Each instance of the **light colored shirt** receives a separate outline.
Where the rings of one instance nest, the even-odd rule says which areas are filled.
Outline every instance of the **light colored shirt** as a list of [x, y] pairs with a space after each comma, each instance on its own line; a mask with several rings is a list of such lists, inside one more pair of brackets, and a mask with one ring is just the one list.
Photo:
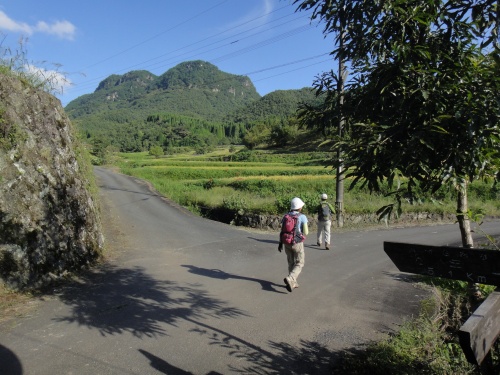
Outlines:
[[[298, 228], [300, 232], [306, 236], [309, 234], [308, 227], [308, 220], [305, 214], [299, 213], [298, 220]], [[297, 211], [290, 211], [289, 214], [295, 214], [295, 215], [299, 212]]]

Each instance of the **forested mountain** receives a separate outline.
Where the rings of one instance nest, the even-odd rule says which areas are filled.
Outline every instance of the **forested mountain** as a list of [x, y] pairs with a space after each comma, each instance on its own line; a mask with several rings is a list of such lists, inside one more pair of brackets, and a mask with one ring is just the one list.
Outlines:
[[[69, 103], [65, 109], [69, 116], [74, 119], [105, 113], [113, 112], [118, 109], [128, 117], [130, 112], [133, 118], [144, 118], [152, 113], [160, 111], [201, 118], [212, 121], [222, 120], [225, 114], [234, 109], [256, 100], [260, 97], [251, 81], [248, 77], [234, 75], [222, 72], [212, 64], [201, 61], [193, 61], [179, 64], [160, 76], [156, 76], [146, 71], [134, 71], [121, 75], [112, 75], [100, 83], [94, 93], [82, 96]], [[112, 120], [117, 120], [112, 116]]]
[[285, 118], [295, 114], [299, 103], [320, 104], [320, 99], [317, 98], [311, 88], [303, 88], [299, 90], [278, 90], [270, 93], [258, 100], [236, 110], [229, 114], [226, 119], [229, 121], [239, 123], [253, 123], [267, 121], [273, 118]]
[[317, 101], [311, 89], [277, 91], [261, 97], [248, 77], [235, 75], [223, 72], [209, 62], [199, 61], [183, 62], [159, 76], [143, 70], [129, 72], [123, 75], [111, 75], [100, 83], [94, 93], [81, 96], [68, 104], [65, 109], [68, 115], [91, 143], [100, 147], [112, 145], [123, 151], [148, 150], [153, 144], [167, 148], [171, 146], [202, 146], [240, 142], [247, 130], [259, 122], [271, 121], [275, 122], [295, 115], [299, 103]]

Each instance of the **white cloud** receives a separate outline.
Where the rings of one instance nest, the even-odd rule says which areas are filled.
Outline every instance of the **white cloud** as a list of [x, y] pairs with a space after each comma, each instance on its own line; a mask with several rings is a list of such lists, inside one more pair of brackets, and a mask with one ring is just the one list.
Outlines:
[[75, 35], [76, 27], [68, 21], [57, 21], [50, 24], [44, 21], [39, 21], [35, 26], [31, 26], [26, 23], [13, 20], [4, 12], [0, 10], [0, 30], [3, 30], [15, 32], [20, 32], [29, 35], [31, 35], [38, 32], [56, 36], [63, 39], [73, 40]]
[[64, 94], [65, 90], [73, 85], [70, 79], [64, 74], [56, 70], [49, 70], [42, 68], [29, 64], [30, 65], [25, 65], [25, 69], [28, 74], [33, 76], [37, 78], [40, 83], [44, 83], [45, 88], [49, 91], [55, 94], [62, 95]]
[[48, 34], [55, 35], [61, 38], [66, 39], [73, 40], [76, 30], [75, 26], [68, 21], [57, 21], [52, 24], [48, 24], [43, 21], [37, 23], [35, 30], [41, 32], [47, 33]]
[[33, 31], [31, 27], [28, 24], [24, 23], [20, 23], [13, 20], [9, 17], [2, 11], [0, 11], [0, 29], [3, 29], [8, 31], [19, 32], [25, 33], [31, 35]]

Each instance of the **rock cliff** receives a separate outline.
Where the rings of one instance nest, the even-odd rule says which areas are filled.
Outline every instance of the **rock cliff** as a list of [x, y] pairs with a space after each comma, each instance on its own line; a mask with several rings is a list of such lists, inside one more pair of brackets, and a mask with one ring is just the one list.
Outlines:
[[0, 74], [0, 279], [15, 288], [38, 287], [53, 279], [87, 266], [100, 257], [103, 246], [103, 240], [97, 202], [90, 192], [92, 187], [92, 172], [73, 133], [72, 126], [59, 101], [50, 94], [37, 90], [17, 79]]

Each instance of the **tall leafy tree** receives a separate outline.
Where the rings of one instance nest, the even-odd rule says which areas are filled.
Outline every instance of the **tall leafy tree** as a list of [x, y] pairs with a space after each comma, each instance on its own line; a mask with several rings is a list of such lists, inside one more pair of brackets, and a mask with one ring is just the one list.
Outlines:
[[[343, 35], [343, 45], [332, 52], [333, 57], [349, 60], [352, 78], [347, 84], [344, 114], [349, 124], [349, 136], [335, 141], [335, 147], [344, 150], [344, 159], [333, 164], [343, 163], [353, 186], [359, 183], [365, 185], [372, 191], [380, 191], [380, 182], [387, 181], [395, 190], [396, 203], [383, 208], [380, 213], [387, 216], [394, 212], [399, 213], [403, 194], [409, 199], [413, 197], [417, 186], [424, 191], [434, 191], [449, 181], [457, 190], [457, 216], [464, 246], [473, 247], [467, 201], [467, 186], [472, 180], [490, 175], [497, 175], [500, 164], [500, 88], [498, 30], [499, 12], [497, 0], [377, 0], [371, 1], [349, 0], [296, 0], [299, 10], [313, 10], [312, 18], [323, 21], [325, 34], [334, 33], [338, 40]], [[326, 73], [316, 81], [317, 90], [330, 92], [330, 97], [334, 97], [335, 77]], [[405, 185], [395, 184], [399, 181], [405, 181]]]

